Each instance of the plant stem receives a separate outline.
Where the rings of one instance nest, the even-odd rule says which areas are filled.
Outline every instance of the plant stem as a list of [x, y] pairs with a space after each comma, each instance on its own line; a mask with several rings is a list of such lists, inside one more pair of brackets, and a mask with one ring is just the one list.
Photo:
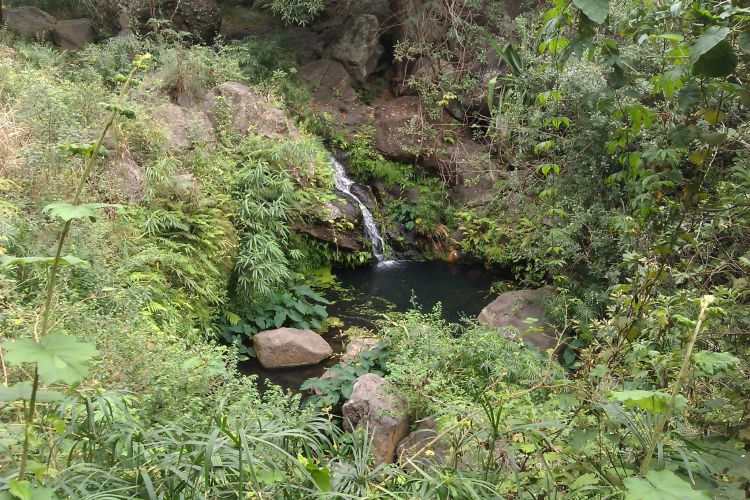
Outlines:
[[[72, 223], [72, 219], [64, 223], [58, 237], [55, 255], [49, 273], [42, 310], [42, 319], [37, 341], [41, 341], [48, 333], [52, 306], [52, 299], [54, 295], [62, 251]], [[117, 110], [112, 110], [101, 131], [92, 151], [85, 161], [83, 171], [78, 181], [71, 205], [78, 205], [87, 179], [94, 165], [105, 138], [117, 115]], [[29, 437], [33, 427], [36, 403], [36, 397], [39, 385], [38, 367], [35, 367], [31, 395], [29, 402], [29, 407], [26, 416], [24, 441], [22, 451], [21, 461], [19, 466], [18, 479], [22, 481], [26, 471], [30, 441]], [[139, 67], [133, 66], [118, 95], [117, 103], [120, 104], [130, 85]]]
[[654, 429], [654, 434], [648, 450], [640, 466], [640, 474], [645, 475], [648, 471], [654, 452], [661, 438], [666, 423], [670, 416], [683, 382], [687, 374], [690, 364], [690, 360], [697, 336], [702, 327], [708, 306], [714, 301], [714, 297], [710, 295], [706, 295], [701, 298], [699, 314], [697, 320], [688, 342], [680, 371], [675, 381], [670, 400], [666, 409], [660, 416]]

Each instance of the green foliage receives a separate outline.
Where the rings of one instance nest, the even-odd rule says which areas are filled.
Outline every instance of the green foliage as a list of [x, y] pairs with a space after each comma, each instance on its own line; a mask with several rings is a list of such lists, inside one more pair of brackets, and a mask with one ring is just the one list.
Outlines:
[[659, 471], [650, 471], [644, 478], [636, 477], [625, 478], [624, 483], [627, 490], [625, 497], [628, 500], [644, 500], [652, 498], [677, 499], [706, 499], [711, 497], [706, 492], [694, 490], [687, 481], [683, 480], [673, 472], [668, 470], [663, 470]]
[[[236, 313], [227, 313], [228, 325], [224, 326], [221, 331], [222, 336], [227, 342], [241, 346], [243, 342], [247, 343], [259, 331], [284, 327], [284, 326], [305, 329], [320, 329], [328, 315], [325, 305], [330, 304], [325, 298], [316, 293], [308, 285], [299, 285], [293, 287], [288, 291], [265, 297], [239, 309]], [[247, 348], [244, 352], [254, 354], [251, 348]]]
[[308, 379], [301, 385], [300, 390], [312, 390], [316, 393], [307, 400], [314, 404], [319, 404], [324, 407], [335, 407], [350, 397], [353, 389], [353, 385], [357, 378], [368, 373], [383, 375], [383, 368], [389, 353], [385, 344], [379, 343], [375, 348], [359, 353], [356, 359], [346, 362], [339, 363], [328, 369], [330, 376]]
[[90, 344], [79, 341], [72, 337], [53, 332], [45, 336], [38, 342], [32, 339], [21, 339], [3, 342], [3, 347], [6, 352], [5, 360], [12, 365], [18, 365], [24, 363], [34, 363], [41, 381], [47, 384], [62, 383], [70, 385], [79, 382], [88, 375], [91, 361], [98, 353], [95, 347]]
[[264, 0], [262, 5], [278, 16], [287, 23], [303, 25], [309, 22], [319, 13], [324, 9], [324, 2], [321, 0]]
[[352, 142], [342, 142], [338, 144], [348, 155], [347, 167], [359, 181], [366, 182], [380, 180], [389, 185], [398, 185], [403, 187], [409, 185], [414, 178], [414, 174], [410, 166], [393, 161], [386, 160], [374, 147], [374, 129], [370, 126], [365, 126], [354, 134]]

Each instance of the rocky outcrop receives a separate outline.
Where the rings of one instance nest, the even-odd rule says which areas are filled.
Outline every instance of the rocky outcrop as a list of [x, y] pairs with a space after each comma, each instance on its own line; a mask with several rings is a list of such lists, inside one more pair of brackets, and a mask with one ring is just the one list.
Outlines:
[[400, 466], [407, 470], [412, 469], [416, 465], [420, 467], [432, 465], [440, 465], [444, 464], [447, 451], [447, 446], [439, 439], [435, 420], [431, 418], [420, 421], [416, 430], [412, 431], [409, 435], [399, 442], [396, 453], [397, 460]]
[[168, 148], [172, 150], [180, 150], [189, 149], [199, 143], [214, 143], [216, 139], [211, 122], [204, 111], [189, 109], [172, 103], [168, 103], [157, 107], [151, 112], [152, 116], [165, 131]]
[[[148, 29], [147, 22], [154, 16], [159, 19], [168, 21], [167, 27], [175, 30], [189, 33], [192, 37], [192, 41], [208, 44], [212, 42], [221, 29], [222, 19], [221, 12], [216, 0], [163, 0], [156, 2], [149, 0], [102, 0], [99, 4], [97, 9], [107, 24], [117, 32]], [[157, 12], [152, 12], [155, 7]]]
[[253, 338], [253, 345], [259, 362], [265, 368], [283, 368], [313, 365], [333, 355], [332, 347], [318, 334], [312, 331], [292, 328], [280, 328], [259, 332]]
[[82, 18], [83, 19], [62, 20], [56, 22], [53, 33], [53, 39], [56, 44], [62, 48], [68, 50], [79, 50], [85, 48], [86, 44], [94, 42], [94, 35], [93, 24], [90, 19]]
[[331, 243], [338, 247], [349, 250], [358, 251], [364, 249], [364, 243], [362, 231], [356, 228], [360, 227], [360, 210], [342, 197], [336, 201], [326, 202], [318, 206], [315, 213], [305, 221], [294, 226], [295, 229], [319, 240]]
[[4, 19], [9, 30], [26, 38], [44, 40], [51, 40], [56, 21], [57, 22], [56, 18], [38, 8], [31, 6], [20, 6], [4, 10]]
[[543, 304], [545, 299], [552, 294], [552, 287], [546, 286], [540, 288], [506, 292], [501, 295], [481, 311], [478, 317], [479, 322], [488, 326], [499, 329], [513, 336], [518, 335], [529, 342], [534, 346], [542, 350], [558, 348], [558, 342], [545, 323], [545, 317]]
[[384, 53], [384, 49], [379, 40], [380, 23], [377, 17], [371, 14], [362, 14], [356, 18], [346, 31], [342, 35], [327, 51], [331, 58], [340, 61], [355, 80], [360, 83], [364, 83], [377, 66], [378, 62]]
[[298, 133], [296, 127], [290, 122], [281, 108], [243, 84], [235, 82], [225, 82], [215, 87], [206, 95], [201, 106], [201, 110], [206, 113], [210, 121], [215, 128], [228, 127], [236, 133], [243, 135], [250, 130], [262, 136], [270, 138], [286, 138]]
[[408, 434], [409, 429], [405, 403], [401, 397], [396, 394], [391, 384], [379, 375], [371, 374], [366, 374], [359, 377], [354, 383], [352, 393], [349, 400], [342, 406], [344, 429], [350, 432], [356, 429], [367, 429], [372, 443], [372, 450], [374, 458], [376, 464], [392, 463], [398, 443]]
[[334, 125], [351, 133], [361, 130], [362, 126], [372, 121], [373, 108], [363, 104], [359, 99], [351, 83], [351, 77], [344, 67], [340, 62], [329, 59], [322, 59], [305, 64], [301, 69], [300, 73], [306, 81], [312, 96], [312, 103], [318, 111], [330, 114]]

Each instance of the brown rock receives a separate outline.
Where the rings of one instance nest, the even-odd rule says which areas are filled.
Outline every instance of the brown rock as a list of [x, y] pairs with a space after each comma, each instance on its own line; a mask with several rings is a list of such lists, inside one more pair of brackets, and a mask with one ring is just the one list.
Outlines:
[[318, 334], [310, 330], [306, 330], [290, 328], [279, 328], [279, 329], [263, 331], [256, 334], [253, 338], [253, 345], [260, 364], [265, 368], [281, 368], [313, 365], [331, 356], [333, 352], [331, 346]]
[[245, 135], [250, 129], [263, 136], [273, 138], [287, 137], [298, 133], [296, 127], [289, 121], [281, 108], [243, 84], [232, 82], [226, 82], [217, 86], [207, 94], [201, 106], [202, 111], [204, 111], [215, 128], [227, 125], [237, 133]]
[[[516, 333], [541, 350], [553, 349], [559, 346], [557, 340], [545, 324], [545, 316], [542, 302], [552, 293], [552, 287], [546, 286], [532, 290], [523, 290], [506, 292], [501, 295], [481, 311], [478, 317], [479, 322], [488, 326], [505, 330], [516, 330], [507, 332], [512, 336]], [[526, 322], [530, 318], [534, 318], [532, 322]], [[538, 331], [527, 331], [532, 328]]]
[[384, 48], [379, 41], [380, 22], [376, 16], [371, 14], [363, 14], [358, 16], [331, 48], [329, 52], [331, 58], [340, 61], [355, 80], [360, 83], [365, 83], [368, 77], [375, 69], [384, 52]]
[[89, 43], [94, 42], [93, 22], [89, 19], [83, 18], [81, 19], [65, 20], [57, 21], [54, 28], [53, 35], [54, 42], [63, 49], [70, 50], [79, 50], [84, 48]]
[[401, 397], [395, 394], [393, 386], [383, 378], [374, 374], [366, 374], [359, 377], [354, 384], [352, 393], [349, 399], [343, 406], [344, 429], [351, 433], [356, 428], [367, 429], [372, 443], [372, 450], [376, 465], [393, 462], [397, 445], [408, 433], [408, 417], [405, 403]]
[[372, 350], [377, 346], [379, 339], [372, 337], [359, 336], [354, 338], [346, 345], [345, 350], [341, 357], [342, 362], [349, 363], [356, 360], [360, 354]]
[[151, 111], [152, 116], [165, 131], [168, 145], [172, 150], [188, 149], [199, 143], [214, 143], [216, 139], [212, 125], [207, 115], [202, 111], [185, 108], [174, 104], [169, 103], [157, 107]]
[[3, 13], [4, 15], [4, 20], [7, 24], [9, 30], [26, 38], [46, 40], [50, 39], [56, 22], [56, 18], [36, 7], [30, 6], [21, 6], [13, 8], [5, 9]]
[[444, 443], [439, 439], [435, 421], [431, 418], [427, 418], [419, 423], [418, 428], [398, 443], [396, 454], [399, 465], [406, 470], [413, 468], [415, 464], [419, 466], [426, 465], [441, 464], [445, 463], [446, 447]]

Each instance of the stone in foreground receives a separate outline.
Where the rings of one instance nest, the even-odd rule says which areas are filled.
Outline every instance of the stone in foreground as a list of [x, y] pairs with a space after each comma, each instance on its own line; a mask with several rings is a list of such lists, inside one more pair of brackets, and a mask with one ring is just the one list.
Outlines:
[[57, 21], [53, 33], [53, 38], [56, 44], [62, 48], [68, 50], [79, 50], [85, 48], [86, 44], [92, 43], [94, 39], [93, 23], [90, 19], [83, 18], [77, 19]]
[[331, 346], [318, 334], [310, 330], [306, 330], [290, 328], [281, 328], [259, 332], [252, 339], [259, 363], [265, 368], [286, 368], [313, 365], [331, 356], [333, 352]]
[[399, 465], [403, 468], [407, 470], [413, 469], [415, 465], [422, 467], [433, 465], [441, 465], [445, 463], [445, 459], [447, 452], [445, 443], [442, 442], [436, 428], [436, 424], [435, 420], [431, 418], [427, 418], [419, 423], [418, 427], [406, 437], [399, 442], [397, 449], [397, 457]]
[[372, 451], [376, 464], [393, 463], [398, 443], [407, 436], [409, 429], [406, 405], [402, 398], [396, 394], [392, 385], [382, 377], [374, 374], [366, 374], [361, 376], [355, 381], [350, 398], [343, 406], [344, 429], [349, 432], [359, 428], [368, 430], [372, 445]]
[[[488, 326], [499, 329], [511, 327], [517, 330], [519, 335], [541, 350], [553, 349], [559, 347], [556, 339], [545, 325], [545, 316], [543, 308], [543, 302], [546, 296], [551, 294], [551, 287], [545, 286], [540, 288], [506, 292], [500, 295], [481, 311], [478, 317], [479, 322]], [[534, 322], [526, 322], [530, 318], [534, 318]], [[533, 327], [536, 331], [527, 331]]]

